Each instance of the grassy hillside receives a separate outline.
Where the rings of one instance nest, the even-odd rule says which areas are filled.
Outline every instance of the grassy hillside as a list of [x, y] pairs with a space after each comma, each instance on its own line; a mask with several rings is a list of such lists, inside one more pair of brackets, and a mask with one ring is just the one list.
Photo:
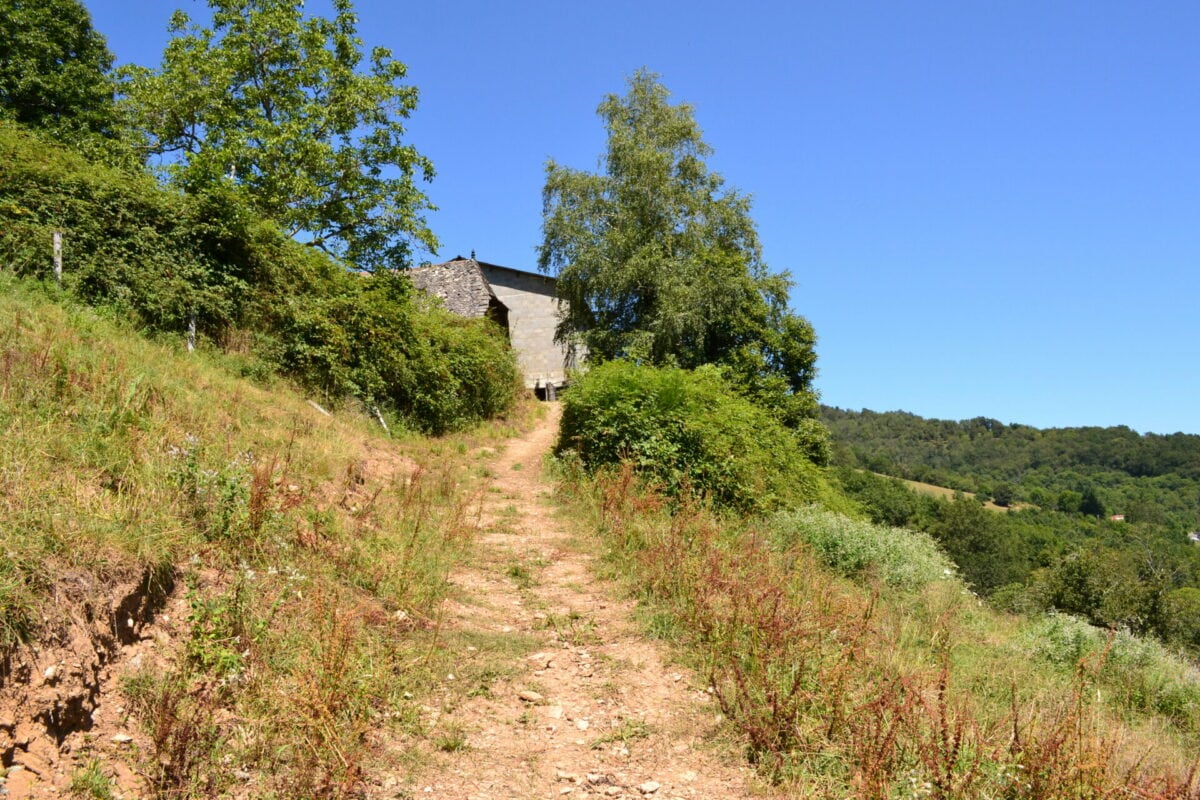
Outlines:
[[795, 796], [818, 798], [1191, 798], [1199, 790], [1192, 766], [1200, 740], [1200, 673], [1158, 645], [1123, 633], [1109, 634], [1064, 615], [1021, 617], [995, 612], [968, 590], [931, 538], [908, 530], [878, 526], [811, 507], [764, 518], [744, 518], [667, 500], [641, 487], [631, 466], [593, 482], [565, 475], [564, 495], [586, 527], [602, 535], [610, 567], [640, 599], [647, 629], [676, 645], [681, 656], [705, 673], [725, 715], [744, 738], [751, 761]]
[[[423, 681], [441, 668], [436, 627], [448, 571], [468, 546], [475, 498], [471, 453], [477, 442], [509, 432], [504, 421], [450, 439], [382, 439], [376, 423], [353, 413], [327, 417], [285, 386], [263, 388], [233, 377], [214, 356], [183, 353], [180, 342], [155, 343], [95, 310], [71, 304], [47, 287], [0, 273], [0, 549], [0, 754], [4, 765], [45, 763], [98, 798], [124, 778], [158, 796], [222, 795], [235, 782], [255, 796], [344, 797], [358, 785], [370, 731], [417, 732]], [[112, 742], [114, 731], [134, 736], [131, 745]]]

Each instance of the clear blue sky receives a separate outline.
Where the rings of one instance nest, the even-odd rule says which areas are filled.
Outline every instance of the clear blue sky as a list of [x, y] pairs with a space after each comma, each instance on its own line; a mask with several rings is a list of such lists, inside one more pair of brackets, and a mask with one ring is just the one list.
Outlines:
[[[849, 408], [904, 409], [924, 416], [957, 419], [981, 415], [1041, 426], [1128, 425], [1142, 432], [1200, 431], [1200, 2], [1176, 2], [794, 2], [420, 2], [359, 0], [360, 30], [368, 45], [390, 46], [422, 94], [409, 126], [411, 143], [433, 160], [439, 174], [427, 191], [440, 210], [429, 217], [445, 258], [474, 249], [483, 260], [532, 270], [540, 237], [540, 196], [546, 159], [594, 169], [604, 141], [595, 109], [604, 94], [623, 92], [625, 76], [644, 65], [659, 73], [676, 99], [690, 102], [715, 154], [709, 165], [750, 196], [769, 265], [794, 275], [793, 307], [812, 321], [819, 336], [819, 386], [825, 403]], [[157, 65], [171, 9], [204, 12], [199, 0], [85, 0], [119, 61]], [[309, 0], [307, 9], [320, 13], [328, 3]]]

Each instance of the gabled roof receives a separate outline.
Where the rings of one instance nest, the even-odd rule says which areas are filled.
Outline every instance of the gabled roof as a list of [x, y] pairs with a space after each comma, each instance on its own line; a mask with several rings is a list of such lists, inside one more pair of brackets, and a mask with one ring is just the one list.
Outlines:
[[493, 303], [500, 303], [484, 276], [479, 263], [475, 259], [458, 256], [447, 262], [422, 266], [409, 270], [408, 274], [414, 286], [442, 300], [447, 310], [464, 317], [483, 317]]

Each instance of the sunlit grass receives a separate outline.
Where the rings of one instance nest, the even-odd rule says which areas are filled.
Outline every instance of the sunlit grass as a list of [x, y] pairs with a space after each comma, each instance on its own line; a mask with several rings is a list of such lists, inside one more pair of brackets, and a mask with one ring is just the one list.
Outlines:
[[[432, 439], [397, 431], [385, 436], [376, 422], [351, 410], [327, 417], [283, 384], [265, 388], [230, 374], [227, 357], [185, 353], [181, 342], [148, 340], [97, 311], [48, 301], [39, 287], [0, 274], [0, 461], [0, 650], [30, 644], [78, 611], [61, 601], [64, 575], [76, 586], [97, 587], [95, 601], [108, 602], [101, 587], [142, 580], [187, 598], [187, 633], [165, 669], [151, 668], [126, 680], [126, 704], [154, 743], [138, 766], [156, 794], [185, 796], [202, 785], [216, 792], [229, 781], [219, 753], [260, 770], [264, 791], [277, 796], [344, 797], [358, 791], [371, 750], [369, 732], [393, 727], [399, 735], [425, 735], [413, 707], [432, 692], [443, 663], [440, 615], [450, 570], [472, 550], [482, 493], [472, 454], [524, 428], [538, 411], [526, 403], [507, 418], [458, 435]], [[78, 786], [101, 792], [95, 770], [83, 770]]]

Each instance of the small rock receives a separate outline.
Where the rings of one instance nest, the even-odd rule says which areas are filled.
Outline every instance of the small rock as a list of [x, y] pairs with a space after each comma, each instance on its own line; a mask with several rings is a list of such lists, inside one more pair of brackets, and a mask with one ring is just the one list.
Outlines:
[[519, 697], [523, 701], [536, 704], [544, 701], [544, 697], [540, 693], [530, 690], [524, 690], [520, 692]]
[[233, 772], [233, 776], [237, 779], [243, 781], [247, 781], [251, 779], [251, 774], [244, 770], [239, 769]]
[[564, 787], [559, 790], [559, 795], [567, 795], [571, 794], [575, 791], [574, 787]]
[[658, 782], [651, 780], [642, 784], [637, 787], [640, 792], [645, 795], [653, 794], [659, 790], [661, 786]]
[[602, 785], [611, 783], [611, 779], [606, 774], [600, 773], [588, 773], [586, 776], [587, 783], [594, 785]]
[[127, 734], [120, 733], [111, 737], [111, 741], [118, 744], [128, 744], [133, 741], [133, 737]]
[[609, 796], [615, 796], [620, 795], [622, 791], [621, 787], [613, 785], [615, 786], [610, 786], [605, 789], [604, 793]]
[[546, 710], [547, 716], [554, 719], [562, 719], [564, 714], [564, 710], [562, 706], [556, 706], [549, 706]]
[[679, 682], [683, 679], [683, 675], [679, 673], [674, 673], [672, 676], [672, 680], [675, 682]]
[[585, 719], [576, 719], [575, 724], [576, 728], [581, 731], [587, 730], [589, 727], [589, 721]]
[[688, 770], [680, 774], [679, 777], [681, 781], [689, 783], [694, 781], [698, 778], [698, 773], [692, 770]]
[[57, 676], [58, 672], [58, 669], [56, 665], [52, 665], [46, 668], [43, 674], [45, 680], [49, 682], [54, 680]]
[[556, 778], [558, 781], [569, 782], [578, 782], [578, 776], [560, 769], [556, 771]]

